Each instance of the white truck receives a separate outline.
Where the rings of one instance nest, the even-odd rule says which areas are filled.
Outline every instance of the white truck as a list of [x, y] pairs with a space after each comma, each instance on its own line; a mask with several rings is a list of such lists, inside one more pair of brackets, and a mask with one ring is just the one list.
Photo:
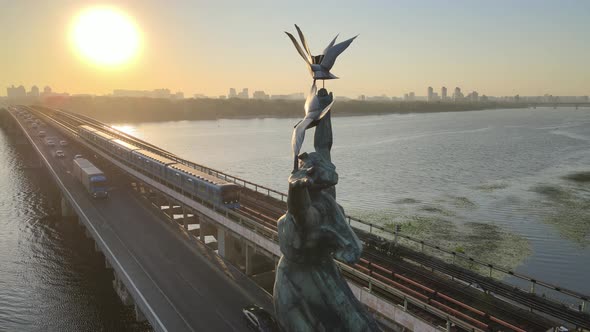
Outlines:
[[94, 198], [108, 198], [107, 184], [108, 185], [107, 179], [103, 172], [86, 159], [82, 158], [75, 158], [73, 161], [73, 176], [80, 181], [86, 189], [89, 194]]

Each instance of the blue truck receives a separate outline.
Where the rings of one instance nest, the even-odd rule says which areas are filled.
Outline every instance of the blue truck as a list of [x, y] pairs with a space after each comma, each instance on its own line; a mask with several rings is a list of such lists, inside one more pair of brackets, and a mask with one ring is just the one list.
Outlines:
[[73, 161], [73, 176], [80, 181], [90, 195], [94, 198], [108, 198], [107, 182], [107, 178], [101, 170], [96, 167], [89, 161], [83, 158], [75, 158]]

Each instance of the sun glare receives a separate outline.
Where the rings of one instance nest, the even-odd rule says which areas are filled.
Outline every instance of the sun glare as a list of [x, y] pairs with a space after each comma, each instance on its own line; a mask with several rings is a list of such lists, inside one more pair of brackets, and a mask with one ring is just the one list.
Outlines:
[[108, 8], [93, 8], [84, 11], [78, 16], [74, 24], [72, 32], [73, 42], [78, 52], [85, 58], [99, 65], [112, 66], [120, 65], [129, 62], [138, 52], [140, 44], [140, 39], [138, 30], [131, 19], [124, 14], [114, 9]]

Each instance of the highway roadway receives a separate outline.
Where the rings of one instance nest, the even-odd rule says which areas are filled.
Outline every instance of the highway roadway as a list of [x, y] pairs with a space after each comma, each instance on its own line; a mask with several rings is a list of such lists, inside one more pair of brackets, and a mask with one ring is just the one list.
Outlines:
[[[86, 152], [72, 141], [67, 147], [59, 147], [59, 140], [68, 139], [49, 126], [38, 128], [47, 131], [47, 137], [55, 137], [56, 147], [46, 146], [42, 138], [37, 136], [37, 129], [33, 129], [20, 118], [18, 118], [33, 139], [52, 169], [57, 173], [59, 180], [66, 186], [86, 216], [79, 216], [88, 219], [114, 254], [141, 294], [147, 301], [163, 327], [169, 331], [240, 331], [248, 329], [240, 311], [246, 305], [255, 303], [269, 309], [271, 305], [271, 298], [257, 287], [249, 279], [206, 248], [188, 239], [160, 213], [147, 207], [145, 202], [131, 189], [129, 178], [119, 172], [109, 172], [109, 168], [102, 170], [114, 181], [110, 197], [104, 200], [91, 199], [83, 187], [71, 174], [72, 155]], [[56, 149], [64, 150], [66, 157], [59, 159], [54, 156]]]

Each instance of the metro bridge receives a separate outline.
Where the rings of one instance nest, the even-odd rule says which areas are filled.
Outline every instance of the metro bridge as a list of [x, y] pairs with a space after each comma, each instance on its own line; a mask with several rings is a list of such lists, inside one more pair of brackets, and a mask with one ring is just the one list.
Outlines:
[[[115, 290], [125, 304], [133, 305], [138, 319], [147, 319], [155, 331], [245, 330], [241, 308], [253, 302], [272, 312], [272, 289], [276, 265], [280, 256], [277, 235], [276, 220], [286, 211], [286, 194], [189, 161], [91, 118], [66, 111], [42, 107], [10, 106], [0, 114], [4, 127], [30, 144], [43, 165], [56, 182], [62, 193], [62, 215], [78, 218], [105, 257], [105, 264], [113, 269]], [[349, 216], [348, 220], [364, 243], [363, 259], [354, 266], [339, 264], [354, 294], [373, 312], [384, 329], [426, 331], [548, 331], [558, 326], [590, 330], [589, 296], [527, 276], [406, 236], [398, 230], [394, 231]], [[164, 163], [204, 178], [211, 177], [238, 185], [241, 189], [239, 208], [231, 208], [193, 194], [129, 159], [120, 150], [124, 145], [131, 151], [140, 151], [154, 163]], [[72, 155], [82, 153], [103, 170], [113, 184], [109, 200], [93, 200], [71, 173]], [[54, 158], [54, 148], [47, 146], [39, 135], [41, 129], [49, 136], [67, 138], [66, 159]], [[522, 289], [494, 278], [496, 274], [511, 276], [529, 287]], [[460, 261], [486, 268], [490, 275], [484, 275], [462, 268]], [[568, 302], [562, 303], [552, 297]]]

